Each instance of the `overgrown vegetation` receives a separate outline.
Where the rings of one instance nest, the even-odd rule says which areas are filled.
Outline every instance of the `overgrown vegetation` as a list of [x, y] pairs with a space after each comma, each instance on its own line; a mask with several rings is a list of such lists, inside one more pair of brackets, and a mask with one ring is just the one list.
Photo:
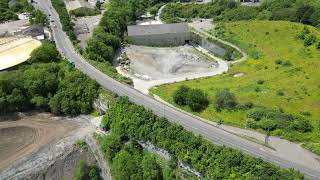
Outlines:
[[77, 36], [76, 35], [74, 31], [74, 24], [71, 20], [71, 18], [66, 8], [65, 4], [63, 0], [51, 0], [53, 6], [57, 12], [59, 16], [63, 31], [67, 32], [66, 33], [69, 37], [73, 44], [78, 44]]
[[[313, 27], [296, 23], [277, 21], [240, 21], [242, 22], [223, 23], [218, 26], [218, 31], [219, 37], [224, 39], [237, 45], [248, 53], [252, 58], [257, 51], [261, 54], [257, 59], [253, 58], [243, 62], [233, 65], [227, 73], [219, 76], [188, 81], [165, 85], [152, 89], [152, 92], [169, 102], [178, 106], [184, 110], [191, 112], [189, 108], [175, 104], [174, 95], [176, 90], [182, 85], [192, 88], [199, 88], [205, 92], [208, 96], [209, 102], [217, 102], [200, 112], [194, 112], [192, 113], [207, 119], [233, 125], [244, 128], [249, 127], [262, 132], [270, 131], [272, 135], [280, 136], [292, 141], [316, 143], [320, 141], [320, 123], [319, 121], [320, 113], [318, 105], [320, 101], [320, 96], [317, 92], [319, 88], [318, 77], [320, 77], [320, 72], [313, 68], [319, 66], [320, 51], [317, 48], [317, 42], [307, 47], [303, 40], [299, 38], [302, 32], [307, 30], [309, 35], [313, 34], [318, 40], [320, 37], [320, 33]], [[223, 95], [224, 98], [217, 96], [218, 92], [227, 87], [233, 95]], [[258, 115], [260, 118], [253, 118], [253, 115]], [[235, 107], [235, 102], [233, 96], [235, 96], [237, 104]], [[230, 99], [232, 109], [228, 104]], [[234, 75], [242, 73], [240, 77]], [[226, 108], [215, 108], [217, 107], [228, 107]]]
[[86, 114], [92, 112], [92, 101], [98, 94], [98, 84], [72, 67], [62, 60], [56, 49], [55, 45], [48, 41], [44, 41], [42, 46], [32, 52], [31, 57], [28, 61], [30, 64], [19, 65], [15, 70], [3, 72], [0, 75], [0, 114], [19, 111], [23, 111], [36, 109], [43, 111], [48, 111], [57, 114], [76, 115], [81, 113]]
[[86, 161], [82, 160], [80, 160], [76, 167], [75, 172], [74, 170], [73, 180], [98, 180], [102, 179], [99, 174], [100, 173], [100, 169], [99, 168], [96, 164], [90, 165], [88, 165]]
[[97, 8], [93, 9], [95, 8], [82, 7], [72, 10], [69, 11], [70, 15], [74, 15], [76, 17], [94, 16], [100, 14], [100, 10]]
[[168, 122], [166, 119], [157, 117], [150, 111], [145, 110], [143, 107], [130, 103], [126, 97], [120, 97], [114, 105], [109, 109], [102, 122], [105, 127], [111, 128], [111, 134], [100, 138], [101, 149], [104, 153], [107, 160], [111, 162], [112, 175], [117, 179], [149, 179], [151, 176], [154, 179], [161, 179], [162, 175], [166, 179], [174, 179], [179, 177], [174, 176], [174, 173], [169, 173], [169, 177], [160, 171], [159, 167], [152, 157], [147, 158], [143, 155], [141, 146], [135, 141], [140, 140], [149, 141], [157, 146], [167, 150], [174, 158], [172, 159], [178, 159], [188, 164], [202, 173], [209, 179], [227, 179], [231, 177], [235, 179], [254, 179], [259, 177], [261, 179], [302, 179], [302, 175], [292, 170], [282, 169], [276, 166], [245, 154], [233, 149], [222, 146], [212, 144], [205, 140], [201, 137], [189, 132], [182, 127]]
[[211, 3], [207, 4], [168, 4], [163, 11], [161, 18], [166, 22], [179, 22], [183, 19], [187, 19], [199, 17], [204, 18], [212, 18], [216, 21], [229, 21], [250, 20], [254, 19], [261, 20], [283, 20], [296, 22], [300, 22], [306, 24], [315, 26], [320, 27], [320, 0], [273, 0], [263, 1], [261, 6], [240, 6], [240, 3], [233, 0], [216, 0]]

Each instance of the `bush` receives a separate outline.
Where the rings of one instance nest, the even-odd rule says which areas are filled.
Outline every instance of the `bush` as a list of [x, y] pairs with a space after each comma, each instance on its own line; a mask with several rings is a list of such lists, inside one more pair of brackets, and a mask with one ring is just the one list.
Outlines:
[[290, 130], [298, 131], [299, 132], [304, 133], [312, 131], [313, 128], [309, 121], [305, 119], [299, 118], [295, 120], [294, 121], [289, 127]]
[[307, 46], [305, 47], [310, 46], [316, 42], [317, 38], [314, 34], [310, 34], [312, 35], [308, 35], [304, 40], [304, 46]]
[[226, 109], [231, 110], [235, 108], [237, 104], [237, 101], [234, 94], [229, 91], [229, 89], [225, 89], [218, 91], [215, 97], [215, 101], [214, 103], [216, 110], [221, 111], [219, 110]]
[[187, 105], [189, 106], [192, 111], [198, 112], [203, 110], [207, 107], [209, 102], [207, 97], [203, 91], [199, 89], [190, 89], [188, 92], [187, 98], [186, 101]]
[[260, 120], [258, 124], [259, 128], [260, 128], [266, 131], [273, 131], [277, 129], [277, 125], [278, 125], [276, 121], [269, 119], [262, 119], [261, 122]]
[[258, 79], [257, 84], [261, 84], [259, 85], [264, 84], [265, 81], [263, 80], [259, 80]]
[[282, 91], [284, 90], [277, 90], [277, 93], [275, 93], [279, 96], [284, 96], [286, 94]]
[[70, 14], [75, 16], [76, 17], [92, 16], [94, 16], [100, 14], [100, 11], [97, 9], [90, 8], [86, 7], [81, 7], [70, 11]]
[[316, 48], [319, 49], [320, 49], [320, 41], [316, 44]]
[[173, 98], [173, 99], [176, 104], [181, 105], [186, 105], [187, 103], [187, 98], [190, 88], [187, 86], [183, 85], [179, 87], [178, 88], [174, 93]]

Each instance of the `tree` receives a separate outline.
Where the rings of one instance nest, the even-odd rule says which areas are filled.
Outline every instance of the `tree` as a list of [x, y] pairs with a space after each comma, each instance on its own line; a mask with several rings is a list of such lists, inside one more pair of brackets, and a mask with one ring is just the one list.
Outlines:
[[97, 0], [95, 5], [97, 9], [99, 9], [100, 11], [102, 3], [99, 1], [101, 0]]
[[111, 161], [121, 149], [123, 147], [123, 143], [122, 143], [120, 138], [119, 137], [114, 135], [111, 135], [104, 138], [103, 139], [101, 143], [101, 148], [104, 153], [104, 154], [107, 159], [107, 160]]
[[188, 106], [189, 106], [192, 111], [198, 112], [203, 110], [207, 107], [209, 102], [206, 95], [202, 90], [198, 89], [191, 89], [188, 91], [188, 95], [186, 101]]
[[142, 176], [141, 167], [139, 166], [140, 162], [138, 162], [136, 158], [131, 154], [124, 150], [122, 150], [116, 155], [112, 162], [111, 171], [113, 175], [113, 177], [117, 180], [140, 180]]
[[40, 47], [32, 51], [31, 56], [31, 58], [29, 58], [28, 62], [33, 63], [39, 63], [39, 62], [43, 63], [54, 62], [59, 60], [60, 58], [59, 52], [57, 50], [55, 46], [55, 45], [48, 41], [44, 41]]
[[47, 16], [41, 11], [39, 10], [34, 10], [31, 14], [31, 18], [29, 20], [31, 24], [39, 24], [43, 26], [46, 26], [44, 25], [48, 24]]
[[145, 154], [141, 163], [141, 164], [143, 171], [143, 179], [148, 180], [158, 180], [163, 179], [162, 177], [162, 173], [161, 168], [157, 162], [154, 156], [147, 154], [146, 156]]
[[187, 99], [188, 93], [190, 89], [188, 86], [182, 85], [183, 86], [179, 86], [177, 90], [174, 93], [173, 98], [175, 103], [179, 105], [186, 105], [187, 103]]
[[222, 89], [224, 90], [220, 90], [216, 93], [214, 105], [215, 105], [216, 110], [220, 111], [220, 110], [224, 109], [228, 109], [230, 110], [235, 108], [237, 104], [237, 102], [234, 94], [229, 91], [229, 89]]
[[101, 62], [106, 61], [112, 61], [112, 59], [114, 51], [112, 47], [108, 46], [99, 40], [100, 39], [95, 38], [91, 38], [87, 43], [86, 52], [89, 58], [89, 59], [99, 61]]

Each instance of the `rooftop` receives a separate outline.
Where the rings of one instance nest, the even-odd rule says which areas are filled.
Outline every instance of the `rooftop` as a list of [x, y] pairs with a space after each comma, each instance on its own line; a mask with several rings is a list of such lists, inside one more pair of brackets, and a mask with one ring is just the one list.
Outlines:
[[173, 24], [166, 24], [148, 25], [137, 25], [129, 26], [127, 27], [128, 31], [128, 36], [148, 35], [157, 34], [177, 33], [185, 33], [190, 32], [189, 28], [187, 24], [188, 23], [177, 23]]

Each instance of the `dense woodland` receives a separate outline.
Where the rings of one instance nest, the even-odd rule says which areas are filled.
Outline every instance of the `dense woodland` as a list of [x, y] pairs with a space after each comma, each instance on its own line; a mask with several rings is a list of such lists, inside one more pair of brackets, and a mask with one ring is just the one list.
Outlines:
[[73, 115], [90, 113], [92, 110], [92, 104], [93, 100], [98, 94], [98, 84], [80, 72], [64, 61], [62, 61], [60, 56], [54, 45], [51, 42], [45, 41], [42, 46], [32, 52], [31, 57], [26, 64], [20, 65], [12, 70], [3, 72], [0, 73], [0, 112], [1, 114], [19, 111], [34, 110], [48, 111], [57, 114]]
[[182, 18], [187, 20], [191, 18], [212, 18], [216, 21], [229, 21], [248, 20], [252, 19], [265, 20], [283, 20], [296, 22], [300, 22], [306, 24], [315, 26], [320, 27], [320, 0], [267, 0], [263, 1], [262, 5], [257, 7], [249, 6], [242, 6], [238, 3], [233, 0], [216, 0], [211, 3], [207, 4], [171, 4], [167, 5], [162, 14], [161, 18], [165, 21], [170, 23], [174, 22], [178, 22], [182, 21], [181, 17]]
[[[156, 163], [152, 166], [152, 171], [144, 168], [144, 163], [141, 163], [145, 157], [141, 151], [141, 147], [134, 141], [139, 140], [144, 140], [152, 142], [156, 146], [163, 148], [169, 151], [173, 157], [187, 163], [210, 179], [254, 179], [258, 177], [261, 179], [303, 179], [302, 175], [292, 170], [282, 169], [276, 166], [256, 158], [244, 154], [239, 151], [210, 143], [202, 138], [186, 130], [181, 126], [175, 124], [169, 123], [166, 119], [157, 117], [150, 111], [145, 110], [143, 107], [130, 103], [126, 97], [119, 97], [116, 103], [112, 105], [103, 119], [103, 126], [111, 130], [111, 134], [100, 138], [101, 148], [111, 165], [112, 174], [115, 179], [141, 179], [146, 174], [150, 175], [149, 171], [153, 172], [153, 179], [162, 179], [162, 173], [160, 173]], [[169, 179], [175, 179], [174, 173], [169, 173]], [[148, 158], [145, 163], [147, 164], [154, 160]]]

